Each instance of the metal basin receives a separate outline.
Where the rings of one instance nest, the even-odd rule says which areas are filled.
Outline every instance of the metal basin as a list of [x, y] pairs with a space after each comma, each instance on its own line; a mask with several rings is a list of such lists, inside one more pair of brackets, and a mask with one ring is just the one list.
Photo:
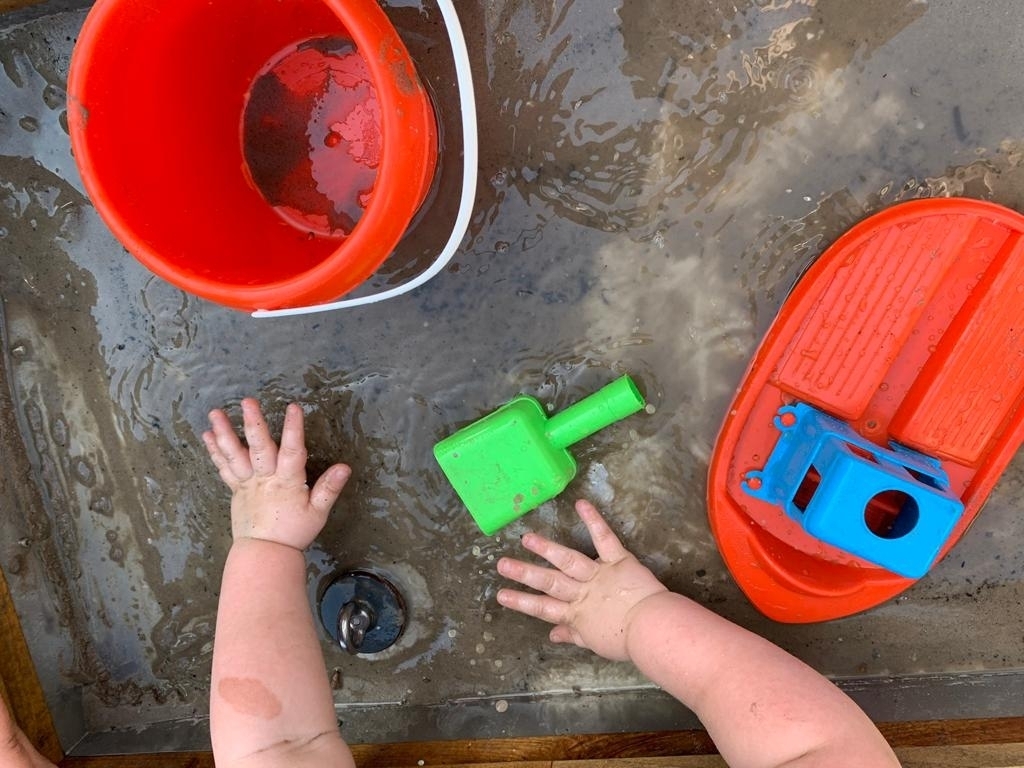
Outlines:
[[[484, 148], [472, 235], [450, 269], [410, 297], [367, 309], [290, 320], [258, 321], [185, 295], [146, 272], [115, 243], [83, 193], [67, 142], [64, 91], [69, 55], [85, 14], [81, 4], [48, 3], [0, 17], [0, 232], [6, 474], [0, 516], [0, 554], [62, 741], [71, 754], [205, 749], [213, 629], [221, 564], [229, 547], [228, 502], [198, 440], [208, 410], [256, 393], [278, 424], [289, 399], [306, 404], [312, 471], [344, 458], [357, 472], [309, 558], [309, 599], [339, 570], [367, 568], [386, 572], [407, 599], [408, 624], [395, 646], [371, 658], [348, 655], [323, 638], [344, 735], [355, 743], [695, 727], [694, 717], [630, 669], [546, 641], [547, 628], [498, 608], [494, 564], [530, 528], [585, 547], [570, 501], [585, 495], [604, 508], [625, 542], [672, 587], [767, 636], [838, 681], [878, 720], [1019, 715], [1024, 651], [1020, 642], [1024, 466], [1014, 463], [962, 544], [911, 591], [870, 613], [826, 624], [784, 627], [759, 616], [739, 593], [712, 544], [704, 505], [707, 462], [725, 408], [754, 348], [795, 280], [825, 246], [854, 222], [892, 202], [918, 196], [962, 194], [1020, 206], [1024, 187], [1019, 111], [1024, 45], [1011, 0], [973, 10], [953, 1], [722, 3], [486, 0], [461, 7], [474, 58]], [[627, 371], [654, 407], [579, 444], [580, 474], [566, 493], [491, 538], [481, 535], [432, 461], [432, 443], [523, 391], [562, 409]], [[436, 8], [395, 0], [390, 11], [432, 89], [445, 130], [437, 192], [414, 230], [376, 280], [383, 285], [424, 264], [445, 240], [454, 210], [459, 169], [454, 91]], [[147, 127], [155, 146], [173, 138], [171, 124]]]

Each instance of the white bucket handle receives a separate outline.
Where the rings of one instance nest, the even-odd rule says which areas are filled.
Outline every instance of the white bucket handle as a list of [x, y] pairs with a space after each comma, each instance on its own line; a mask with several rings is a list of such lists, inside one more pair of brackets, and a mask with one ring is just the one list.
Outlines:
[[462, 197], [453, 230], [445, 246], [431, 266], [411, 280], [399, 286], [367, 296], [308, 306], [273, 310], [256, 310], [251, 315], [257, 318], [269, 318], [302, 315], [373, 304], [408, 293], [427, 282], [443, 270], [457, 251], [468, 228], [473, 210], [477, 185], [479, 149], [475, 95], [468, 50], [463, 30], [452, 0], [436, 0], [445, 22], [449, 37], [460, 95], [464, 152], [463, 160]]

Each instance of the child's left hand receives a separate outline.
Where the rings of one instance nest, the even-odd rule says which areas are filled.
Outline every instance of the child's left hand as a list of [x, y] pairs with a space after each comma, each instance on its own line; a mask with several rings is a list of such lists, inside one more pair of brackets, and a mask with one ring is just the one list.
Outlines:
[[612, 661], [630, 661], [627, 639], [631, 622], [638, 608], [648, 597], [669, 591], [663, 584], [624, 547], [597, 509], [589, 501], [579, 500], [576, 504], [577, 512], [587, 528], [599, 556], [596, 560], [535, 533], [527, 533], [521, 538], [524, 548], [542, 557], [555, 568], [546, 568], [511, 558], [501, 558], [496, 566], [500, 574], [543, 593], [541, 595], [503, 588], [497, 595], [498, 602], [505, 607], [555, 624], [548, 637], [555, 643], [574, 643]]
[[273, 440], [257, 401], [247, 397], [242, 403], [245, 437], [249, 448], [243, 446], [226, 415], [220, 409], [209, 413], [212, 430], [203, 433], [203, 439], [212, 460], [224, 482], [233, 492], [231, 507], [232, 531], [235, 540], [250, 538], [279, 543], [301, 551], [308, 547], [324, 526], [331, 509], [351, 474], [351, 469], [345, 464], [334, 464], [319, 478], [312, 489], [307, 486], [305, 466], [307, 454], [304, 442], [303, 413], [301, 407], [293, 403], [287, 407], [279, 449]]

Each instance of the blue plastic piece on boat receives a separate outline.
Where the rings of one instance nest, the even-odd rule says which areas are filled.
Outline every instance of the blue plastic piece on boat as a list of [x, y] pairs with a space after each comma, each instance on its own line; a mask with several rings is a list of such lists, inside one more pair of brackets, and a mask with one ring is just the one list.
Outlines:
[[894, 443], [885, 449], [861, 437], [849, 425], [804, 403], [781, 408], [773, 421], [781, 434], [763, 470], [746, 473], [742, 488], [747, 494], [780, 507], [812, 536], [835, 547], [902, 576], [916, 579], [927, 573], [964, 512], [963, 503], [950, 491], [948, 477], [938, 460]]

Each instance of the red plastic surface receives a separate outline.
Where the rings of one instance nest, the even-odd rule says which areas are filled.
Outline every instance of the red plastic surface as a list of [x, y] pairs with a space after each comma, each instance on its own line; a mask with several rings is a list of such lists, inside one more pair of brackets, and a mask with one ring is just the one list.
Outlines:
[[[376, 0], [175, 0], [171, 2], [97, 0], [87, 18], [76, 44], [69, 74], [69, 126], [75, 158], [91, 200], [116, 237], [149, 269], [186, 291], [238, 309], [270, 309], [331, 301], [361, 283], [391, 254], [429, 190], [437, 158], [437, 129], [433, 109], [401, 39]], [[260, 70], [286, 47], [315, 37], [350, 36], [366, 62], [379, 102], [383, 146], [372, 198], [348, 239], [313, 236], [283, 221], [246, 176], [242, 142], [244, 100]]]
[[903, 203], [863, 221], [835, 242], [796, 285], [759, 348], [722, 425], [709, 471], [709, 513], [712, 529], [727, 565], [750, 600], [770, 618], [791, 623], [822, 621], [857, 613], [892, 598], [914, 583], [812, 538], [782, 510], [748, 496], [739, 485], [746, 472], [761, 468], [779, 436], [771, 419], [781, 405], [804, 401], [845, 420], [864, 437], [884, 446], [893, 440], [939, 459], [966, 511], [939, 557], [944, 556], [973, 522], [989, 493], [1024, 438], [1024, 239], [1024, 216], [996, 204], [964, 199], [936, 199]]

